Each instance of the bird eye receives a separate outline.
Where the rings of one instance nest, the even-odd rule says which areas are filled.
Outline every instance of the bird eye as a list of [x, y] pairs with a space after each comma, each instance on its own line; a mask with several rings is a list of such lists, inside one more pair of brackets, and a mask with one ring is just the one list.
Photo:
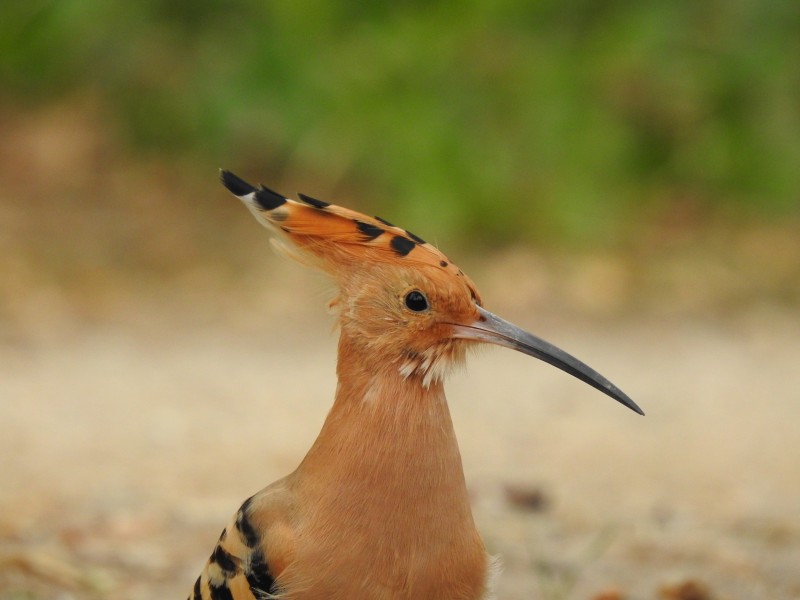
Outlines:
[[429, 307], [428, 301], [424, 294], [417, 290], [413, 290], [406, 294], [404, 302], [407, 308], [415, 312], [421, 312], [427, 310]]

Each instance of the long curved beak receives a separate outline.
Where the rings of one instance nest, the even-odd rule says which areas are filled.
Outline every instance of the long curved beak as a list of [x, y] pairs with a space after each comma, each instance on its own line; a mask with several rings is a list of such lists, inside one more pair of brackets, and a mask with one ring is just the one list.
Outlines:
[[642, 409], [620, 389], [599, 373], [584, 363], [550, 343], [523, 330], [509, 322], [478, 306], [480, 316], [478, 320], [468, 325], [453, 325], [455, 338], [491, 343], [513, 349], [546, 362], [566, 372], [609, 396], [639, 414], [644, 415]]

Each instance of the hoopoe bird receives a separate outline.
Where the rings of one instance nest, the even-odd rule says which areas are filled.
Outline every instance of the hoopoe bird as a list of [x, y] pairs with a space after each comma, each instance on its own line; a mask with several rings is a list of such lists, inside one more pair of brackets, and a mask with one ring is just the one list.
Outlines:
[[382, 219], [374, 218], [300, 194], [300, 201], [291, 200], [263, 186], [254, 187], [230, 172], [222, 171], [221, 181], [263, 224], [279, 235], [276, 240], [290, 255], [329, 274], [338, 286], [338, 295], [332, 302], [340, 330], [335, 401], [317, 438], [297, 469], [246, 500], [228, 523], [189, 596], [189, 600], [389, 600], [475, 600], [487, 597], [491, 561], [474, 523], [459, 450], [443, 388], [444, 375], [464, 359], [469, 346], [483, 342], [508, 347], [544, 361], [580, 379], [638, 413], [644, 413], [625, 393], [591, 368], [555, 346], [524, 331], [485, 309], [474, 283], [440, 251], [417, 236]]

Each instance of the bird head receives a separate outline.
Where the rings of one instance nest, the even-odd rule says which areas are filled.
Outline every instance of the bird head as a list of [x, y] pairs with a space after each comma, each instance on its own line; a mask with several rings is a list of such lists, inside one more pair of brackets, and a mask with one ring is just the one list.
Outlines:
[[221, 171], [224, 186], [240, 199], [261, 223], [279, 235], [274, 241], [285, 253], [330, 275], [337, 283], [338, 295], [331, 304], [337, 309], [343, 336], [356, 345], [365, 360], [374, 360], [397, 369], [404, 378], [419, 378], [423, 386], [439, 381], [452, 366], [462, 361], [469, 346], [479, 343], [490, 343], [513, 349], [546, 362], [572, 375], [641, 414], [641, 409], [622, 391], [592, 368], [553, 345], [504, 320], [485, 309], [474, 283], [439, 250], [419, 237], [380, 218], [373, 217], [300, 194], [300, 201], [291, 200], [263, 186], [255, 187], [229, 172]]

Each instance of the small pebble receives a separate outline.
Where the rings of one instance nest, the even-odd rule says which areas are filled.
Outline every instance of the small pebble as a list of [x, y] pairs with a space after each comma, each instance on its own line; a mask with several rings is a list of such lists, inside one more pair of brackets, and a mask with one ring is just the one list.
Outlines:
[[550, 507], [550, 500], [546, 493], [538, 486], [527, 486], [511, 484], [504, 485], [504, 492], [507, 503], [511, 506], [520, 510], [532, 512], [544, 512]]

